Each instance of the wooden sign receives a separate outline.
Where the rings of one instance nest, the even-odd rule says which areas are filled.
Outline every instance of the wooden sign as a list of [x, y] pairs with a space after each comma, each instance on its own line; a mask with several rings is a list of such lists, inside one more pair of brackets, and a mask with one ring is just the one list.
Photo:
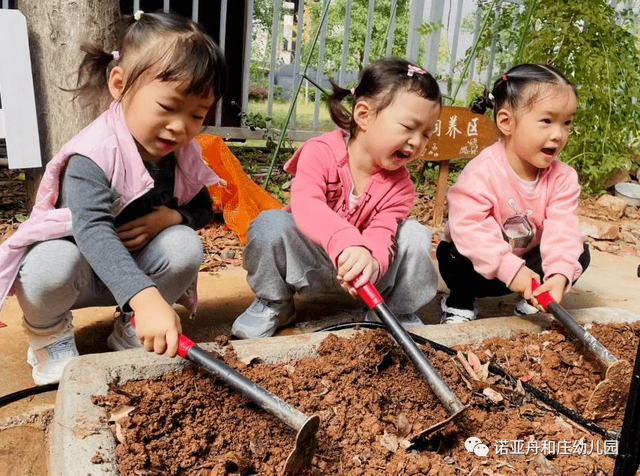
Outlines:
[[497, 140], [498, 132], [493, 120], [483, 114], [475, 114], [465, 107], [443, 106], [439, 119], [436, 124], [436, 129], [429, 141], [421, 159], [429, 161], [445, 161], [459, 159], [472, 159], [488, 146]]

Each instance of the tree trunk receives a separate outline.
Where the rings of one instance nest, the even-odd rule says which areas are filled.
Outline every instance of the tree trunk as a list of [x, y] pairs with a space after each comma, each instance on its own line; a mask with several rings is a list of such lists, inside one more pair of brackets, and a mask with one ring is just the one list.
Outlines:
[[[72, 101], [73, 94], [62, 90], [76, 87], [77, 71], [83, 56], [79, 46], [86, 41], [95, 42], [104, 46], [107, 51], [114, 49], [114, 31], [110, 27], [119, 14], [119, 1], [113, 0], [17, 0], [17, 7], [26, 16], [32, 65], [37, 115], [43, 164], [47, 163], [67, 141], [97, 117], [97, 112], [105, 109], [108, 104], [108, 98], [94, 110], [90, 108], [82, 108], [76, 101]], [[38, 185], [44, 169], [27, 169], [28, 210], [32, 208]]]

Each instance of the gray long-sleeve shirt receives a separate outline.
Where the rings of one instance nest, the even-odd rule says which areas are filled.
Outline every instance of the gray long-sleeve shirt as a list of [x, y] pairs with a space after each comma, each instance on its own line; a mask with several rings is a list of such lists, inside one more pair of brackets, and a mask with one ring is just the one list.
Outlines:
[[67, 207], [71, 210], [73, 229], [73, 237], [80, 251], [87, 260], [96, 274], [110, 290], [119, 306], [126, 310], [129, 299], [142, 290], [154, 285], [150, 278], [138, 267], [130, 251], [123, 244], [115, 231], [118, 226], [145, 215], [152, 211], [153, 207], [163, 205], [176, 210], [182, 215], [184, 224], [196, 230], [213, 220], [212, 201], [205, 187], [192, 200], [183, 207], [178, 207], [174, 198], [175, 168], [175, 159], [173, 155], [168, 156], [158, 163], [144, 163], [154, 182], [154, 188], [125, 207], [116, 218], [112, 213], [115, 196], [102, 169], [89, 158], [79, 155], [73, 155], [69, 160], [61, 182], [61, 191], [57, 207]]

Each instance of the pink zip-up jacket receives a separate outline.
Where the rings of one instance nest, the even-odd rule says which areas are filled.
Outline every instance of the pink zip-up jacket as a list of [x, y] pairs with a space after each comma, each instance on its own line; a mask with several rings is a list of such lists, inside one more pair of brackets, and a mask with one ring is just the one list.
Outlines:
[[543, 170], [534, 189], [530, 192], [524, 188], [508, 163], [504, 146], [500, 141], [484, 150], [466, 165], [455, 184], [448, 190], [449, 218], [446, 230], [447, 239], [452, 240], [459, 252], [473, 263], [475, 270], [487, 279], [497, 278], [508, 286], [524, 262], [521, 255], [539, 244], [545, 278], [558, 273], [566, 277], [570, 286], [581, 274], [582, 268], [578, 260], [583, 251], [583, 236], [578, 222], [577, 210], [580, 188], [575, 170], [559, 160], [554, 160], [549, 167]]
[[[71, 155], [80, 154], [93, 160], [104, 172], [119, 197], [112, 212], [116, 217], [125, 206], [151, 189], [154, 184], [144, 165], [133, 138], [126, 125], [120, 102], [113, 102], [109, 109], [71, 139], [47, 165], [37, 193], [35, 204], [30, 216], [0, 247], [0, 308], [10, 293], [17, 274], [19, 264], [28, 246], [41, 241], [72, 235], [72, 218], [69, 208], [55, 208], [59, 193], [61, 175]], [[195, 139], [176, 153], [176, 168], [174, 194], [180, 206], [186, 204], [205, 186], [217, 183], [221, 180], [203, 161], [199, 144]], [[180, 300], [193, 311], [196, 305], [196, 295], [190, 287], [187, 298]]]
[[323, 248], [336, 265], [339, 254], [349, 246], [361, 246], [367, 248], [380, 265], [380, 278], [384, 274], [395, 257], [396, 247], [395, 239], [399, 225], [408, 217], [414, 198], [414, 188], [408, 172], [404, 167], [394, 171], [380, 170], [373, 175], [353, 209], [348, 208], [352, 181], [346, 145], [347, 133], [338, 129], [305, 142], [283, 168], [294, 176], [291, 188], [290, 210], [297, 226], [309, 239]]

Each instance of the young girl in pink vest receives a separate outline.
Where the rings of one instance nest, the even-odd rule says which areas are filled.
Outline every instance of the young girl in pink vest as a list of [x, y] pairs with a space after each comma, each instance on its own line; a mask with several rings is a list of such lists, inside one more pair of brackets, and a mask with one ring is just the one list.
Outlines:
[[[294, 295], [315, 296], [345, 291], [357, 297], [356, 289], [369, 281], [374, 282], [390, 307], [404, 324], [423, 324], [414, 313], [436, 295], [437, 275], [430, 258], [431, 236], [429, 230], [413, 220], [407, 220], [414, 197], [414, 188], [406, 166], [421, 156], [429, 137], [434, 131], [441, 107], [439, 86], [429, 73], [403, 60], [383, 59], [370, 65], [363, 71], [358, 85], [351, 91], [335, 86], [329, 101], [331, 117], [340, 128], [307, 141], [284, 166], [293, 177], [289, 210], [264, 211], [251, 223], [244, 253], [244, 266], [248, 273], [248, 283], [256, 295], [254, 302], [233, 324], [232, 334], [240, 338], [266, 337], [295, 319]], [[345, 98], [351, 99], [352, 109], [348, 112], [342, 103]]]
[[[176, 356], [180, 320], [171, 305], [179, 300], [195, 310], [195, 281], [202, 256], [202, 245], [195, 231], [213, 219], [212, 204], [206, 187], [221, 180], [203, 163], [199, 146], [194, 139], [209, 109], [217, 103], [226, 87], [227, 69], [221, 50], [196, 23], [173, 14], [138, 12], [121, 20], [118, 51], [106, 52], [96, 46], [84, 45], [85, 58], [79, 70], [77, 95], [87, 100], [107, 89], [114, 100], [109, 109], [67, 143], [47, 165], [31, 216], [0, 248], [0, 300], [4, 300], [12, 288], [24, 314], [24, 327], [29, 338], [28, 361], [33, 367], [33, 380], [40, 385], [60, 381], [64, 366], [78, 354], [74, 339], [71, 310], [84, 307], [117, 305], [123, 312], [107, 342], [113, 350], [143, 346], [147, 351]], [[136, 329], [131, 325], [129, 315], [136, 313]]]
[[[483, 113], [488, 105], [495, 110], [495, 121], [502, 137], [500, 141], [484, 150], [468, 164], [448, 193], [449, 219], [446, 230], [447, 240], [440, 243], [436, 251], [440, 272], [451, 293], [442, 302], [442, 322], [450, 325], [476, 319], [475, 298], [516, 293], [524, 298], [516, 305], [516, 313], [527, 314], [538, 312], [536, 295], [548, 291], [558, 303], [589, 264], [588, 246], [584, 244], [576, 213], [580, 188], [575, 170], [557, 158], [567, 142], [572, 121], [576, 112], [576, 90], [561, 73], [549, 65], [522, 64], [512, 68], [496, 81], [491, 96], [477, 100], [472, 110]], [[532, 292], [532, 279], [540, 282], [544, 282], [536, 291]]]

